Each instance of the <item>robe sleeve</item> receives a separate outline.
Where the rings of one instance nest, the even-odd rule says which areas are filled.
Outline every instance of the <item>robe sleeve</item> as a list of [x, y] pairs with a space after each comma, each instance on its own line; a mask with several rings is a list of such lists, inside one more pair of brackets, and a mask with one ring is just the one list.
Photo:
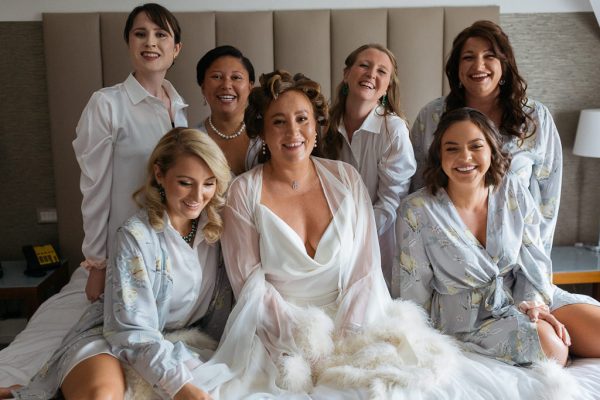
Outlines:
[[341, 282], [340, 287], [341, 291], [340, 304], [335, 321], [336, 331], [342, 335], [348, 332], [360, 332], [364, 326], [385, 315], [385, 308], [391, 299], [381, 269], [381, 261], [376, 227], [371, 202], [366, 188], [358, 172], [350, 164], [339, 163], [339, 171], [342, 180], [351, 191], [352, 198], [354, 237], [353, 242], [348, 244], [348, 251], [352, 252], [349, 263], [340, 273]]
[[[293, 328], [294, 322], [291, 307], [265, 277], [261, 264], [259, 243], [260, 237], [254, 218], [254, 212], [250, 199], [252, 191], [246, 181], [236, 180], [229, 189], [227, 202], [223, 212], [225, 228], [221, 240], [225, 265], [233, 291], [239, 305], [243, 305], [246, 310], [253, 309], [253, 315], [246, 321], [238, 321], [251, 331], [256, 326], [256, 333], [276, 364], [281, 356], [299, 353], [293, 338]], [[244, 318], [250, 317], [248, 312], [244, 312]], [[250, 331], [245, 336], [252, 336]], [[234, 314], [229, 319], [234, 320]]]
[[[514, 197], [517, 208], [512, 212], [519, 213], [515, 217], [522, 221], [520, 236], [514, 239], [520, 243], [519, 258], [519, 265], [513, 271], [515, 278], [515, 283], [512, 294], [514, 302], [517, 306], [521, 301], [533, 301], [550, 305], [552, 294], [552, 286], [549, 280], [551, 266], [551, 262], [544, 249], [540, 231], [542, 220], [540, 213], [529, 191], [515, 178], [510, 184], [508, 196]], [[508, 179], [513, 179], [509, 175]]]
[[549, 110], [541, 104], [537, 102], [536, 107], [538, 118], [537, 125], [539, 141], [538, 146], [540, 146], [539, 153], [542, 156], [541, 161], [534, 164], [530, 183], [531, 191], [539, 190], [539, 206], [542, 216], [540, 223], [540, 234], [546, 253], [550, 256], [554, 233], [557, 221], [559, 208], [561, 191], [563, 162], [562, 147], [558, 131]]
[[107, 268], [107, 278], [104, 317], [104, 335], [111, 347], [113, 354], [133, 367], [153, 388], [163, 399], [171, 399], [192, 377], [185, 361], [196, 359], [182, 342], [172, 343], [164, 338], [159, 313], [160, 304], [166, 304], [163, 297], [172, 295], [172, 281], [170, 275], [171, 266], [167, 256], [161, 250], [156, 238], [152, 238], [148, 228], [143, 223], [135, 223], [119, 229], [117, 233], [117, 251]]
[[92, 96], [82, 114], [76, 129], [77, 136], [73, 143], [76, 158], [81, 170], [80, 181], [80, 187], [83, 197], [81, 208], [82, 212], [84, 235], [82, 250], [86, 261], [92, 264], [106, 263], [107, 255], [108, 222], [111, 203], [110, 199], [113, 171], [113, 132], [114, 126], [112, 105], [102, 92], [96, 92]]
[[381, 160], [378, 164], [378, 177], [377, 200], [373, 205], [376, 224], [379, 236], [395, 225], [397, 210], [401, 200], [409, 191], [411, 179], [416, 169], [416, 162], [406, 123], [401, 118], [387, 118], [384, 123], [388, 132], [383, 132], [379, 134], [390, 135], [389, 148], [384, 149]]
[[423, 225], [419, 208], [423, 206], [422, 198], [413, 196], [402, 201], [396, 225], [396, 236], [400, 247], [398, 256], [400, 283], [400, 297], [407, 300], [411, 300], [425, 308], [429, 315], [431, 311], [431, 302], [433, 294], [433, 270], [425, 247]]

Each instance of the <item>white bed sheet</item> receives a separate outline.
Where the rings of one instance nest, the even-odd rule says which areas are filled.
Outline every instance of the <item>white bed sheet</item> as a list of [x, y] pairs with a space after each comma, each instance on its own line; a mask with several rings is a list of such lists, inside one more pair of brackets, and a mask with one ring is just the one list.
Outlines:
[[62, 288], [60, 292], [51, 297], [41, 305], [31, 318], [26, 328], [16, 336], [12, 343], [0, 352], [0, 388], [14, 384], [26, 384], [48, 359], [61, 342], [68, 331], [79, 319], [89, 304], [85, 294], [85, 287], [87, 280], [88, 272], [79, 266], [72, 275], [69, 283]]
[[[44, 302], [32, 317], [26, 329], [20, 333], [10, 345], [0, 352], [0, 386], [6, 386], [14, 384], [26, 384], [31, 377], [35, 374], [58, 346], [67, 332], [80, 317], [89, 303], [86, 298], [84, 291], [88, 273], [83, 268], [78, 268], [72, 276], [71, 280], [60, 292]], [[518, 386], [518, 391], [522, 399], [542, 399], [539, 392], [535, 393], [534, 387], [539, 387], [535, 373], [527, 369], [514, 367], [476, 355], [469, 355], [468, 357], [495, 369], [499, 376], [515, 378], [505, 384], [513, 384]], [[575, 359], [568, 369], [585, 391], [585, 399], [600, 400], [600, 358], [596, 359]], [[321, 388], [316, 394], [315, 399], [328, 398], [328, 392], [326, 388]], [[348, 392], [359, 394], [361, 390]]]

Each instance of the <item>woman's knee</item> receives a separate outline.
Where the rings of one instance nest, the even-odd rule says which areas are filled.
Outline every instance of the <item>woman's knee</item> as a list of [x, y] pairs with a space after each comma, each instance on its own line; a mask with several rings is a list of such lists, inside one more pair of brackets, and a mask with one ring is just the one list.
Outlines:
[[537, 329], [542, 349], [547, 358], [553, 359], [563, 366], [566, 364], [568, 358], [569, 348], [557, 334], [553, 326], [549, 323], [543, 320], [537, 320]]
[[119, 361], [113, 357], [105, 354], [101, 354], [82, 361], [65, 377], [61, 388], [65, 399], [70, 400], [90, 399], [95, 400], [121, 400], [124, 398], [125, 386], [125, 378]]

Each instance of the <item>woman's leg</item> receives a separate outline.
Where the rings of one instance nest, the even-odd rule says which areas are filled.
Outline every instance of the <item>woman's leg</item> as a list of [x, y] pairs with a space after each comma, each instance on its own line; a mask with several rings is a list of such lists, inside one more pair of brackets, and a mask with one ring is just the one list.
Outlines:
[[81, 400], [85, 399], [94, 400], [123, 400], [126, 386], [124, 374], [120, 362], [113, 356], [106, 354], [99, 354], [83, 361], [73, 368], [65, 378], [61, 388], [65, 399], [70, 400]]
[[555, 310], [551, 313], [566, 326], [571, 338], [572, 344], [570, 349], [573, 355], [581, 357], [592, 357], [596, 358], [600, 357], [600, 307], [588, 304], [570, 304]]
[[542, 349], [546, 357], [556, 360], [561, 365], [566, 365], [569, 349], [564, 343], [562, 339], [556, 333], [555, 327], [545, 320], [541, 319], [537, 321], [537, 329]]

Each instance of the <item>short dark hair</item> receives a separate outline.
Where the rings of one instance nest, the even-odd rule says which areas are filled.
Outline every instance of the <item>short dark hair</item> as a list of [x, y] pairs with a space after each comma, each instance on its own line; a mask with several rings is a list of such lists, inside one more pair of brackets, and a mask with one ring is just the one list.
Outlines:
[[129, 33], [133, 27], [133, 23], [136, 16], [144, 11], [150, 20], [164, 30], [168, 32], [173, 32], [175, 44], [179, 44], [181, 41], [181, 28], [176, 18], [171, 12], [161, 5], [154, 3], [146, 3], [133, 9], [128, 16], [124, 30], [124, 38], [126, 43], [129, 44]]
[[[271, 103], [284, 93], [290, 91], [296, 91], [305, 95], [311, 103], [317, 126], [321, 126], [325, 130], [328, 125], [328, 105], [324, 96], [321, 91], [321, 85], [300, 73], [293, 76], [288, 72], [283, 70], [277, 70], [267, 74], [262, 74], [259, 79], [260, 85], [252, 89], [248, 99], [248, 106], [245, 111], [244, 118], [247, 134], [251, 138], [262, 136], [264, 129], [264, 117], [267, 110]], [[258, 160], [261, 164], [270, 158], [270, 154], [267, 150], [266, 154], [259, 154]], [[313, 150], [312, 154], [318, 156], [321, 154], [319, 146]], [[317, 131], [318, 138], [317, 143], [321, 142], [321, 132]]]
[[248, 73], [250, 82], [255, 82], [255, 73], [254, 68], [250, 60], [242, 54], [241, 50], [229, 45], [224, 45], [213, 48], [203, 55], [198, 62], [196, 68], [196, 73], [198, 85], [201, 87], [204, 81], [206, 72], [217, 59], [227, 56], [233, 57], [240, 60], [247, 72]]
[[469, 121], [479, 128], [483, 134], [491, 150], [491, 161], [490, 166], [485, 176], [485, 185], [488, 186], [492, 185], [497, 186], [502, 180], [510, 165], [511, 155], [502, 149], [502, 137], [493, 122], [481, 112], [472, 108], [464, 107], [449, 111], [442, 115], [436, 130], [434, 133], [434, 138], [429, 150], [428, 160], [424, 175], [426, 186], [434, 196], [440, 188], [446, 188], [448, 184], [448, 177], [442, 168], [441, 157], [442, 138], [445, 132], [453, 125], [458, 122], [465, 121]]

